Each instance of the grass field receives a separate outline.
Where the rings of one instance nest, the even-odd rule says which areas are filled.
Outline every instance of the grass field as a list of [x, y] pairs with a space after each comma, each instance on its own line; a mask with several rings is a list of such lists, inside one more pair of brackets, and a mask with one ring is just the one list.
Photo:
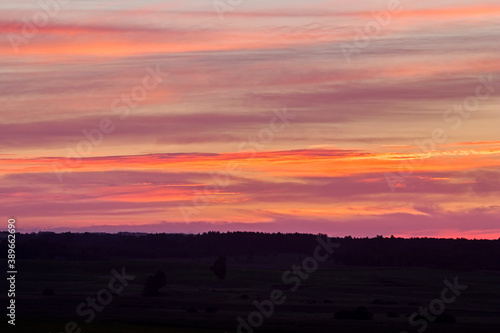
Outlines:
[[[251, 302], [268, 300], [272, 289], [283, 288], [282, 275], [285, 269], [268, 267], [247, 267], [229, 262], [227, 278], [223, 281], [218, 280], [209, 269], [210, 261], [128, 261], [124, 260], [102, 261], [39, 261], [21, 260], [19, 264], [19, 272], [17, 284], [17, 325], [25, 333], [64, 332], [66, 323], [73, 320], [85, 332], [191, 332], [195, 333], [216, 332], [237, 332], [237, 317], [245, 318], [257, 308]], [[284, 304], [276, 306], [274, 312], [255, 332], [418, 332], [408, 322], [408, 315], [418, 310], [419, 306], [428, 306], [433, 299], [439, 298], [444, 287], [443, 280], [458, 277], [458, 282], [469, 286], [454, 302], [446, 306], [446, 311], [454, 315], [457, 320], [456, 324], [430, 323], [426, 332], [498, 332], [500, 328], [500, 272], [486, 271], [452, 271], [418, 268], [413, 269], [345, 268], [323, 267], [315, 272], [295, 291], [283, 290], [286, 300]], [[100, 312], [96, 312], [96, 318], [88, 325], [76, 311], [78, 305], [108, 285], [112, 268], [119, 271], [123, 268], [136, 278]], [[167, 286], [161, 290], [162, 295], [157, 297], [143, 297], [141, 293], [145, 280], [158, 270], [164, 270], [167, 276]], [[353, 309], [362, 305], [373, 313], [373, 320], [342, 320], [333, 318], [336, 311]], [[54, 289], [55, 296], [43, 296], [43, 289]], [[207, 312], [206, 308], [214, 308], [215, 312]], [[398, 315], [387, 316], [390, 311]]]

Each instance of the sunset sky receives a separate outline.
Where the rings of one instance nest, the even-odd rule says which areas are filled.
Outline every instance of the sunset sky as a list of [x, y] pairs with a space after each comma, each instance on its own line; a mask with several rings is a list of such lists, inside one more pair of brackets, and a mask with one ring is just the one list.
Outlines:
[[362, 0], [358, 1], [288, 0], [197, 1], [179, 0], [76, 0], [46, 1], [21, 0], [0, 2], [0, 108], [0, 210], [5, 221], [16, 216], [18, 231], [104, 231], [187, 232], [224, 231], [307, 232], [360, 237], [371, 236], [500, 238], [500, 2], [475, 0]]

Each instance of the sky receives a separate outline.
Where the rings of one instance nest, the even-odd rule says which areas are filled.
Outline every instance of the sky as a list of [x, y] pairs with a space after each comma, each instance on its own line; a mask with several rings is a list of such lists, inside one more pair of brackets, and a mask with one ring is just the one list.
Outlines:
[[500, 42], [500, 4], [496, 1], [458, 0], [365, 0], [348, 2], [315, 0], [302, 1], [226, 0], [183, 1], [131, 0], [20, 0], [0, 2], [0, 211], [5, 220], [16, 217], [18, 231], [174, 232], [193, 233], [212, 231], [311, 232], [339, 236], [372, 237], [378, 235], [408, 237], [500, 238]]

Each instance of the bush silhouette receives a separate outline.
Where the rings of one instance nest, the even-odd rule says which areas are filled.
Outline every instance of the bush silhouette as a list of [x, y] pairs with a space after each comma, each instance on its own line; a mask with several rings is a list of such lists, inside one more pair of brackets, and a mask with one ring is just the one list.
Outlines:
[[217, 307], [213, 306], [208, 306], [210, 307], [206, 307], [205, 311], [208, 313], [216, 313], [218, 311]]
[[210, 268], [218, 278], [222, 280], [225, 278], [226, 274], [226, 257], [222, 256], [220, 256]]
[[367, 308], [362, 306], [356, 308], [353, 313], [353, 319], [358, 320], [368, 320], [372, 319], [373, 315], [371, 312], [369, 312]]
[[436, 317], [436, 323], [456, 323], [457, 321], [455, 317], [455, 316], [450, 313], [446, 312], [444, 312]]
[[400, 316], [399, 313], [398, 313], [395, 311], [388, 311], [387, 314], [388, 317], [393, 318], [398, 318]]
[[334, 317], [336, 319], [353, 319], [353, 311], [349, 310], [338, 310], [340, 311], [336, 311]]
[[157, 271], [154, 276], [149, 276], [144, 286], [143, 293], [143, 295], [148, 296], [155, 296], [159, 294], [159, 289], [160, 289], [166, 285], [166, 276], [164, 272], [162, 271]]
[[373, 318], [373, 314], [366, 309], [368, 308], [364, 307], [360, 306], [361, 307], [358, 307], [354, 310], [340, 310], [335, 313], [334, 318], [337, 319], [343, 319], [362, 320], [369, 320]]
[[44, 289], [42, 294], [45, 296], [54, 296], [55, 294], [54, 290], [52, 289]]

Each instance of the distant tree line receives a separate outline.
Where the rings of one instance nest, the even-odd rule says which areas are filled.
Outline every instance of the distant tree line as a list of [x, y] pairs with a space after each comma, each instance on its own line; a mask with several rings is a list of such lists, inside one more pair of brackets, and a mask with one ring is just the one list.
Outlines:
[[[16, 239], [16, 252], [19, 259], [84, 260], [103, 260], [117, 258], [146, 258], [150, 259], [173, 258], [202, 258], [226, 256], [229, 261], [231, 257], [242, 256], [250, 259], [260, 257], [270, 257], [285, 253], [293, 253], [308, 256], [312, 254], [316, 246], [318, 236], [326, 238], [327, 235], [244, 232], [231, 232], [227, 233], [211, 232], [200, 234], [145, 234], [123, 233], [116, 234], [94, 233], [41, 233], [20, 234]], [[485, 240], [414, 238], [409, 239], [378, 236], [374, 238], [332, 237], [333, 241], [342, 245], [332, 256], [330, 264], [341, 266], [401, 267], [431, 267], [461, 269], [500, 269], [500, 240]]]

